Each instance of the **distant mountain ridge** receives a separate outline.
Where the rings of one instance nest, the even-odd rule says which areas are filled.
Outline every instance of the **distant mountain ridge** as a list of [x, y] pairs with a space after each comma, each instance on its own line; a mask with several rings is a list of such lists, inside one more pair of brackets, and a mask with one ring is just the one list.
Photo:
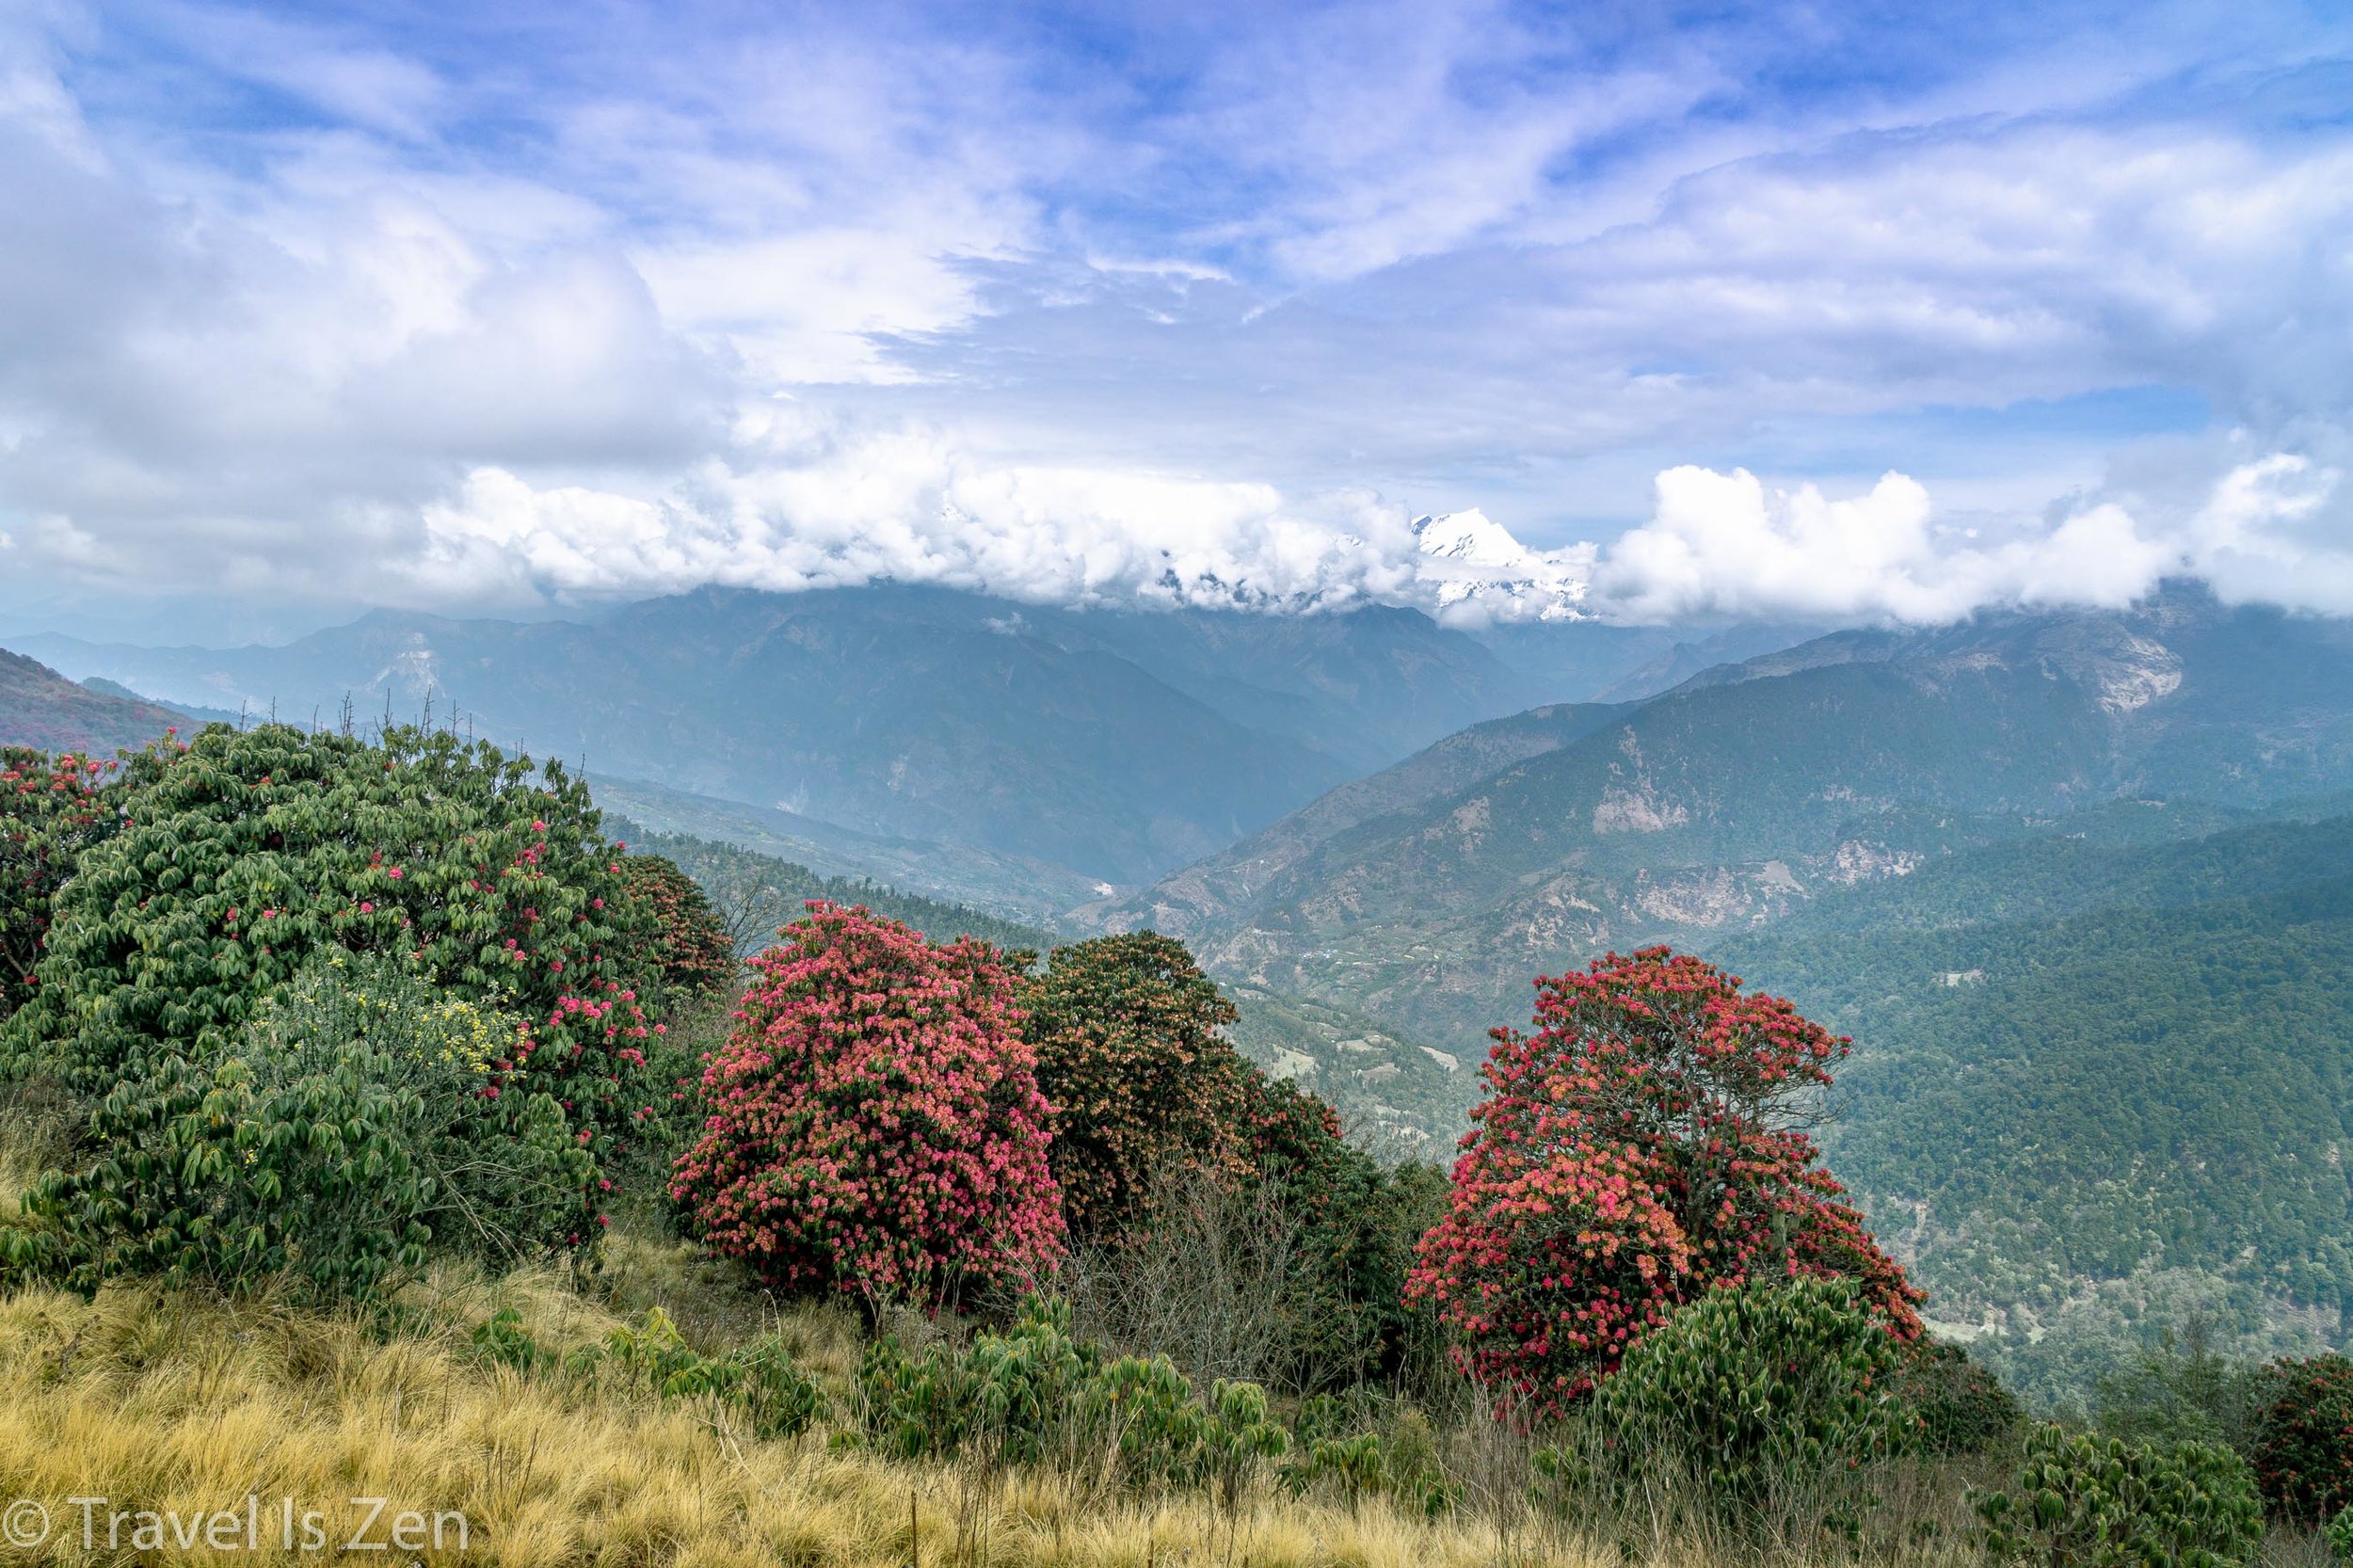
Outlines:
[[1317, 616], [1051, 610], [942, 589], [888, 586], [785, 595], [712, 588], [618, 608], [593, 624], [455, 619], [378, 613], [279, 648], [146, 648], [31, 637], [26, 643], [70, 667], [172, 700], [332, 718], [348, 694], [367, 719], [382, 705], [412, 717], [430, 691], [499, 740], [690, 791], [786, 809], [869, 834], [952, 842], [1060, 864], [1095, 880], [1133, 883], [1217, 849], [1345, 780], [1476, 720], [1526, 705], [1526, 682], [1478, 642], [1413, 612], [1373, 608]]
[[2220, 606], [2201, 592], [2176, 590], [2132, 611], [1994, 615], [1939, 630], [1848, 632], [1698, 674], [1663, 696], [1624, 708], [1492, 721], [1314, 805], [1096, 918], [1181, 922], [1214, 969], [1234, 981], [1349, 1004], [1454, 1050], [1476, 1049], [1485, 1027], [1525, 1019], [1529, 975], [1649, 940], [1692, 941], [1768, 923], [1826, 889], [1903, 873], [1938, 855], [2029, 832], [2077, 808], [2123, 796], [2189, 797], [2248, 807], [2353, 785], [2353, 625]]
[[192, 728], [185, 715], [140, 698], [77, 684], [34, 658], [0, 648], [0, 744], [49, 750], [80, 750], [102, 756], [144, 745], [173, 727]]

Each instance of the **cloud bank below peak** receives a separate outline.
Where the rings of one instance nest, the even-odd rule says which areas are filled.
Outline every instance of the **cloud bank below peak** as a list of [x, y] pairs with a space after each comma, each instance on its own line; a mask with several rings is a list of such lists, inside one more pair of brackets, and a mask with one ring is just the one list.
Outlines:
[[679, 590], [710, 583], [792, 592], [887, 581], [935, 584], [1043, 602], [1316, 611], [1375, 603], [1414, 605], [1450, 624], [1593, 619], [1621, 624], [1742, 619], [1937, 624], [1999, 606], [2124, 606], [2175, 576], [2203, 577], [2225, 599], [2353, 615], [2353, 531], [2346, 528], [2337, 471], [2277, 453], [2233, 466], [2197, 505], [2175, 517], [2117, 498], [2086, 498], [2050, 520], [2015, 520], [2006, 529], [1942, 522], [1925, 486], [1893, 472], [1860, 493], [1833, 498], [1813, 484], [1777, 489], [1747, 471], [1681, 466], [1657, 475], [1653, 516], [1605, 542], [1533, 550], [1478, 509], [1416, 518], [1367, 492], [1331, 494], [1295, 503], [1275, 488], [1064, 469], [990, 467], [910, 436], [888, 447], [839, 447], [800, 465], [738, 470], [712, 463], [690, 483], [651, 500], [568, 486], [542, 489], [502, 469], [476, 470], [452, 500], [428, 507], [407, 593], [426, 603], [466, 595], [575, 600]]

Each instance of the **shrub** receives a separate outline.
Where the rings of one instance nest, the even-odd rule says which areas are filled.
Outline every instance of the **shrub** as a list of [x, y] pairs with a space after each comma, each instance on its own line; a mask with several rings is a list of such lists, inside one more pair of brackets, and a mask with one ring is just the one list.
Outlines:
[[101, 778], [119, 764], [93, 761], [76, 753], [49, 754], [17, 746], [0, 746], [0, 1018], [4, 1019], [32, 995], [51, 920], [51, 902], [86, 850], [119, 826], [120, 815], [97, 793]]
[[1014, 979], [989, 948], [969, 939], [937, 948], [899, 923], [820, 904], [774, 948], [755, 958], [736, 1032], [705, 1070], [702, 1095], [711, 1111], [701, 1135], [676, 1165], [670, 1190], [692, 1233], [724, 1255], [744, 1259], [769, 1287], [792, 1292], [835, 1288], [872, 1304], [902, 1298], [934, 1304], [963, 1289], [1023, 1282], [1051, 1265], [1063, 1244], [1059, 1196], [1046, 1160], [1049, 1120], [1013, 1003]]
[[1096, 938], [1052, 951], [1048, 968], [1023, 987], [1024, 1033], [1036, 1055], [1038, 1087], [1054, 1109], [1054, 1138], [1049, 1154], [1071, 1235], [1078, 1242], [1119, 1241], [1144, 1222], [1151, 1185], [1175, 1171], [1199, 1169], [1238, 1176], [1248, 1172], [1241, 1139], [1248, 1068], [1220, 1031], [1237, 1018], [1236, 1009], [1199, 970], [1182, 943], [1148, 932]]
[[1255, 1179], [1273, 1188], [1298, 1228], [1298, 1264], [1286, 1293], [1294, 1326], [1288, 1376], [1299, 1386], [1310, 1390], [1399, 1375], [1435, 1334], [1434, 1320], [1404, 1300], [1417, 1240], [1433, 1215], [1437, 1190], [1429, 1168], [1408, 1165], [1391, 1173], [1342, 1137], [1338, 1114], [1320, 1098], [1251, 1068], [1248, 1078], [1248, 1132]]
[[2253, 1466], [2265, 1496], [2285, 1516], [2309, 1525], [2332, 1518], [2353, 1506], [2353, 1361], [2333, 1353], [2307, 1359], [2283, 1359], [2265, 1368], [2263, 1405], [2252, 1447]]
[[232, 1288], [289, 1276], [311, 1297], [363, 1299], [376, 1294], [395, 1271], [419, 1269], [431, 1241], [505, 1263], [563, 1240], [581, 1224], [581, 1193], [595, 1169], [552, 1096], [530, 1091], [528, 1032], [514, 1017], [435, 990], [396, 962], [328, 952], [266, 999], [233, 1051], [214, 1072], [199, 1115], [229, 1135], [187, 1141], [181, 1226], [200, 1243], [183, 1250], [168, 1277], [202, 1276]]
[[781, 1340], [772, 1334], [720, 1357], [707, 1357], [689, 1347], [666, 1313], [655, 1305], [637, 1328], [621, 1327], [607, 1336], [605, 1351], [610, 1359], [664, 1399], [710, 1398], [737, 1406], [750, 1418], [755, 1435], [764, 1438], [792, 1437], [808, 1430], [824, 1414], [824, 1399], [816, 1384], [794, 1366]]
[[2251, 1472], [2229, 1448], [2208, 1444], [2140, 1445], [2089, 1435], [2070, 1436], [2057, 1426], [2043, 1424], [2027, 1434], [2023, 1465], [2013, 1488], [1979, 1498], [1985, 1546], [1996, 1560], [2068, 1568], [2130, 1568], [2148, 1563], [2174, 1564], [2181, 1568], [2231, 1568], [2251, 1562], [2262, 1538], [2262, 1512]]
[[739, 974], [734, 943], [701, 888], [671, 860], [656, 855], [639, 853], [623, 855], [617, 861], [623, 895], [642, 912], [647, 933], [639, 957], [642, 965], [664, 996], [675, 1003], [665, 1013], [683, 1011], [709, 1003], [732, 990]]
[[1720, 1283], [1795, 1276], [1849, 1276], [1899, 1338], [1917, 1336], [1916, 1293], [1867, 1234], [1801, 1128], [1808, 1094], [1821, 1090], [1849, 1044], [1699, 960], [1657, 948], [1595, 961], [1587, 973], [1540, 980], [1535, 1035], [1501, 1029], [1483, 1070], [1486, 1093], [1456, 1164], [1449, 1212], [1422, 1240], [1409, 1293], [1437, 1306], [1461, 1337], [1460, 1362], [1476, 1379], [1553, 1412], [1580, 1397], [1677, 1308]]
[[1210, 1488], [1229, 1507], [1255, 1466], [1284, 1452], [1289, 1436], [1271, 1414], [1263, 1389], [1252, 1383], [1218, 1380], [1205, 1398], [1164, 1357], [1107, 1359], [1094, 1344], [1072, 1338], [1067, 1304], [1025, 1296], [1006, 1332], [982, 1334], [961, 1350], [937, 1342], [913, 1357], [888, 1335], [869, 1344], [858, 1373], [863, 1429], [878, 1449], [901, 1459], [961, 1456], [984, 1465], [1063, 1464], [1107, 1471], [1128, 1485], [1178, 1484]]
[[1898, 1388], [1904, 1400], [1918, 1412], [1922, 1421], [1922, 1443], [1929, 1452], [1947, 1456], [1982, 1455], [1996, 1448], [2015, 1432], [2024, 1416], [2016, 1398], [1993, 1371], [1973, 1360], [1962, 1346], [1924, 1336], [1907, 1346]]
[[1675, 1312], [1666, 1324], [1637, 1342], [1594, 1396], [1594, 1418], [1628, 1458], [1669, 1453], [1702, 1478], [1711, 1497], [1724, 1504], [1753, 1507], [1778, 1488], [1805, 1485], [1862, 1463], [1916, 1450], [1922, 1441], [1922, 1416], [1900, 1395], [1906, 1350], [1878, 1303], [1854, 1281], [1801, 1278], [1721, 1287]]
[[[90, 1169], [47, 1176], [29, 1196], [34, 1214], [52, 1227], [40, 1260], [83, 1289], [122, 1269], [216, 1273], [226, 1261], [222, 1238], [196, 1221], [206, 1202], [193, 1187], [227, 1150], [228, 1126], [203, 1112], [212, 1079], [267, 996], [322, 949], [392, 954], [459, 996], [508, 1005], [532, 1024], [531, 1084], [551, 1096], [591, 1158], [601, 1158], [643, 1107], [636, 1069], [648, 1031], [616, 957], [630, 936], [614, 866], [584, 789], [552, 762], [544, 770], [447, 735], [391, 729], [380, 745], [273, 725], [242, 733], [215, 725], [184, 749], [166, 743], [128, 760], [114, 804], [123, 825], [84, 853], [74, 875], [56, 891], [35, 997], [0, 1027], [0, 1072], [53, 1075], [88, 1104], [99, 1154]], [[571, 1237], [593, 1238], [597, 1215], [585, 1205]], [[16, 1264], [29, 1261], [24, 1234], [9, 1240]]]

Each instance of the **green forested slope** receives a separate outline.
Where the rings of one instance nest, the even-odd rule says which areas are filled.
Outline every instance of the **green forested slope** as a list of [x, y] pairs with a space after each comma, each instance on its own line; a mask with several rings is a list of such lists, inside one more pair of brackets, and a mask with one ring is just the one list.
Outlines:
[[1003, 948], [1044, 952], [1055, 942], [1048, 933], [956, 904], [905, 893], [870, 880], [823, 875], [803, 866], [732, 845], [691, 836], [653, 832], [625, 817], [606, 812], [603, 830], [638, 851], [667, 856], [702, 886], [744, 952], [765, 947], [779, 926], [800, 918], [808, 902], [818, 900], [866, 908], [904, 923], [937, 942], [970, 935]]
[[1816, 905], [1771, 932], [1714, 943], [1711, 953], [1857, 1040], [1828, 1143], [1840, 1176], [1865, 1195], [1877, 1225], [1912, 1248], [1945, 1313], [2031, 1324], [2094, 1282], [2169, 1269], [2194, 1271], [2331, 1314], [2353, 1306], [2353, 1208], [2344, 1164], [2353, 1092], [2353, 816], [2313, 824], [2267, 823], [2178, 844], [2128, 846], [2054, 837], [1973, 853], [1891, 885]]

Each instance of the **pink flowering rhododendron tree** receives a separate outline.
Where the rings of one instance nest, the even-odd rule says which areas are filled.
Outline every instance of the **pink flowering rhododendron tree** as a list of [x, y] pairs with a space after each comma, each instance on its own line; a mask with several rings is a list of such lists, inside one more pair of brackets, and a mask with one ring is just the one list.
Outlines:
[[1850, 1277], [1898, 1339], [1918, 1336], [1917, 1293], [1867, 1233], [1802, 1128], [1807, 1110], [1849, 1046], [1774, 997], [1742, 993], [1737, 978], [1662, 947], [1596, 960], [1586, 973], [1540, 979], [1535, 1034], [1499, 1029], [1483, 1074], [1487, 1091], [1455, 1167], [1449, 1211], [1421, 1240], [1408, 1298], [1433, 1304], [1458, 1334], [1460, 1364], [1500, 1396], [1554, 1413], [1586, 1393], [1679, 1306], [1721, 1284], [1799, 1276]]
[[835, 1288], [872, 1304], [896, 1300], [933, 1304], [978, 1288], [1027, 1281], [1053, 1265], [1064, 1240], [1059, 1192], [1047, 1162], [1051, 1123], [1014, 1001], [1016, 980], [992, 948], [968, 938], [937, 947], [904, 926], [858, 910], [814, 903], [780, 943], [756, 957], [733, 1037], [709, 1063], [701, 1082], [709, 1112], [701, 1136], [677, 1163], [670, 1191], [694, 1234], [722, 1254], [744, 1259], [769, 1287], [798, 1292]]

